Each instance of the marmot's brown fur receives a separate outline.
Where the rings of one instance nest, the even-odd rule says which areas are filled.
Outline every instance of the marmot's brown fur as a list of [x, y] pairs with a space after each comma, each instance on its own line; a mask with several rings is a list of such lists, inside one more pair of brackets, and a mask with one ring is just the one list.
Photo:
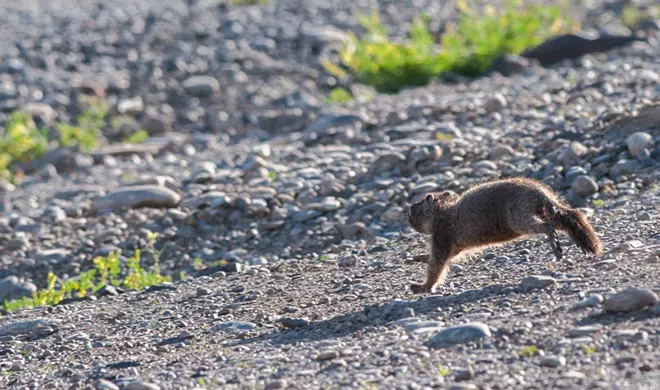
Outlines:
[[420, 201], [411, 205], [408, 211], [408, 222], [415, 231], [431, 236], [431, 254], [418, 256], [418, 260], [427, 263], [427, 276], [424, 284], [414, 283], [410, 285], [411, 291], [415, 294], [432, 292], [436, 285], [443, 282], [448, 270], [448, 263], [459, 255], [476, 249], [503, 243], [527, 236], [544, 234], [548, 235], [551, 247], [557, 260], [561, 260], [562, 252], [557, 234], [555, 229], [566, 232], [584, 253], [600, 254], [602, 249], [601, 241], [582, 213], [564, 204], [550, 188], [541, 182], [525, 178], [507, 178], [484, 183], [471, 188], [460, 196], [451, 191], [429, 193]]

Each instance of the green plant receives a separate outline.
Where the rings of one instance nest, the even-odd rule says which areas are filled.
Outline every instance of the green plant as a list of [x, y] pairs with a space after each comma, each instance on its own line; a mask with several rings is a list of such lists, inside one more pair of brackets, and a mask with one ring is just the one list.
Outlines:
[[[406, 86], [417, 86], [426, 84], [430, 78], [438, 74], [442, 71], [439, 54], [435, 50], [433, 37], [426, 28], [425, 18], [421, 17], [414, 20], [411, 32], [411, 38], [409, 42], [396, 43], [389, 40], [387, 36], [387, 28], [382, 25], [378, 14], [375, 10], [370, 16], [360, 15], [360, 22], [367, 31], [363, 39], [358, 39], [352, 32], [348, 32], [348, 41], [339, 54], [343, 64], [349, 68], [358, 79], [374, 87], [381, 92], [395, 92]], [[335, 68], [331, 67], [326, 64], [326, 70], [335, 75], [341, 77]]]
[[534, 345], [533, 345], [522, 348], [519, 352], [519, 356], [522, 357], [530, 357], [535, 355], [538, 351], [538, 347]]
[[596, 349], [594, 346], [590, 345], [582, 345], [583, 349], [588, 356], [589, 356], [593, 355], [596, 351]]
[[325, 99], [326, 103], [334, 103], [343, 104], [348, 102], [353, 99], [352, 95], [345, 88], [338, 87], [331, 90], [330, 94]]
[[118, 253], [114, 252], [105, 257], [97, 257], [93, 260], [94, 268], [82, 273], [77, 277], [64, 280], [60, 279], [51, 272], [48, 276], [46, 288], [37, 291], [30, 297], [26, 297], [16, 300], [4, 302], [4, 307], [7, 312], [12, 312], [24, 308], [40, 306], [49, 306], [57, 304], [67, 298], [84, 297], [97, 291], [105, 285], [122, 286], [133, 289], [140, 290], [153, 285], [171, 281], [171, 277], [161, 275], [159, 267], [159, 260], [160, 252], [155, 249], [156, 233], [149, 233], [147, 246], [146, 250], [152, 253], [154, 257], [154, 263], [150, 269], [141, 268], [140, 259], [140, 250], [135, 250], [135, 255], [127, 259], [125, 275], [122, 279], [122, 271]]
[[632, 5], [628, 5], [623, 8], [621, 15], [621, 21], [627, 26], [631, 28], [637, 27], [640, 23], [650, 19], [660, 17], [660, 6], [651, 6], [647, 9], [643, 9]]
[[[570, 30], [572, 25], [562, 16], [562, 7], [536, 5], [523, 7], [520, 1], [510, 0], [500, 13], [490, 4], [482, 11], [476, 11], [469, 8], [464, 0], [457, 3], [460, 13], [458, 26], [450, 26], [440, 39], [440, 50], [427, 27], [427, 18], [422, 15], [413, 21], [409, 40], [402, 42], [392, 42], [387, 35], [387, 28], [383, 26], [376, 10], [369, 16], [360, 15], [360, 21], [367, 33], [360, 39], [349, 32], [347, 41], [339, 54], [341, 62], [361, 81], [373, 86], [381, 92], [396, 92], [404, 87], [424, 85], [432, 78], [447, 71], [471, 77], [479, 76], [501, 55], [509, 53], [519, 53], [527, 48], [538, 44], [551, 35]], [[344, 69], [325, 60], [324, 65], [328, 72], [338, 77], [345, 77]]]
[[0, 130], [0, 178], [11, 179], [9, 168], [10, 164], [15, 161], [24, 162], [30, 161], [43, 155], [48, 149], [48, 143], [46, 131], [38, 128], [30, 115], [25, 113], [16, 111], [9, 115], [4, 132]]
[[144, 142], [149, 139], [149, 133], [144, 130], [139, 130], [126, 137], [123, 141], [123, 142], [135, 144], [136, 143], [140, 143]]
[[446, 70], [469, 77], [474, 77], [478, 76], [488, 69], [497, 58], [504, 54], [510, 53], [517, 54], [530, 47], [537, 45], [552, 35], [571, 30], [572, 24], [562, 13], [562, 8], [558, 6], [547, 6], [541, 5], [523, 6], [523, 1], [509, 0], [503, 11], [499, 12], [491, 5], [487, 5], [482, 12], [470, 9], [464, 1], [459, 3], [461, 13], [457, 27], [450, 27], [441, 39], [443, 50], [441, 57], [441, 61], [447, 64]]
[[61, 146], [69, 146], [73, 144], [77, 144], [82, 148], [86, 150], [92, 150], [98, 147], [98, 140], [105, 124], [105, 120], [108, 110], [106, 105], [102, 101], [84, 96], [80, 99], [89, 107], [76, 117], [77, 126], [64, 123], [57, 123], [56, 127], [59, 133]]
[[[38, 128], [31, 116], [25, 112], [15, 111], [9, 115], [4, 131], [0, 130], [0, 178], [14, 180], [18, 173], [10, 172], [11, 164], [17, 162], [28, 162], [39, 158], [49, 150], [48, 133], [48, 128]], [[81, 113], [76, 119], [77, 125], [59, 122], [54, 125], [59, 134], [59, 138], [55, 144], [67, 147], [76, 143], [86, 150], [92, 150], [98, 146], [98, 140], [105, 122], [105, 118], [107, 114], [107, 108], [104, 103], [83, 96], [82, 100], [88, 103], [89, 108]]]
[[94, 150], [98, 145], [98, 138], [99, 134], [96, 128], [86, 128], [74, 126], [64, 123], [57, 123], [55, 126], [59, 133], [60, 141], [60, 145], [66, 147], [78, 144], [83, 150]]
[[604, 201], [601, 199], [594, 199], [592, 202], [595, 207], [602, 207], [604, 205]]
[[448, 368], [443, 366], [444, 365], [439, 364], [438, 367], [438, 376], [444, 377], [448, 376], [451, 372], [452, 371]]

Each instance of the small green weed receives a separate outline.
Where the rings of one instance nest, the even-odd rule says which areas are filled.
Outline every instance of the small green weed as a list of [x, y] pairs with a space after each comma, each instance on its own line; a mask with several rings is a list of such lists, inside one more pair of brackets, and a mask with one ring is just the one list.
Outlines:
[[57, 123], [55, 126], [59, 133], [60, 139], [60, 144], [65, 147], [71, 146], [75, 144], [79, 145], [83, 150], [92, 150], [98, 147], [98, 141], [99, 133], [98, 129], [92, 128], [86, 128], [74, 126], [64, 123]]
[[4, 132], [0, 132], [0, 178], [11, 179], [12, 177], [9, 171], [10, 164], [15, 161], [20, 162], [26, 162], [41, 157], [48, 149], [48, 145], [47, 132], [43, 129], [38, 129], [36, 125], [29, 114], [17, 111], [10, 114]]
[[655, 18], [660, 17], [660, 6], [651, 6], [647, 9], [643, 9], [632, 5], [628, 5], [623, 8], [621, 15], [621, 21], [627, 26], [631, 28], [635, 28], [642, 22]]
[[590, 345], [583, 345], [583, 349], [588, 356], [589, 356], [593, 355], [596, 351], [596, 349], [594, 346]]
[[603, 207], [604, 205], [604, 201], [601, 199], [594, 199], [592, 202], [595, 207]]
[[361, 381], [360, 384], [360, 389], [363, 390], [378, 390], [377, 386], [373, 383], [365, 381]]
[[119, 286], [137, 290], [141, 290], [153, 285], [171, 281], [171, 277], [161, 275], [159, 267], [159, 259], [160, 253], [154, 249], [156, 234], [150, 233], [148, 239], [147, 250], [154, 255], [154, 264], [149, 270], [142, 268], [140, 264], [140, 250], [136, 250], [134, 256], [127, 259], [125, 275], [122, 279], [122, 271], [118, 253], [114, 252], [105, 257], [98, 257], [93, 260], [95, 268], [82, 273], [78, 277], [64, 280], [58, 278], [52, 272], [48, 274], [47, 287], [37, 291], [30, 297], [26, 297], [16, 300], [4, 302], [4, 307], [7, 312], [11, 312], [25, 308], [41, 306], [52, 306], [67, 298], [83, 297], [95, 292], [106, 285]]
[[345, 88], [337, 87], [332, 90], [325, 100], [326, 103], [330, 104], [334, 103], [341, 104], [347, 103], [353, 99], [352, 95]]
[[536, 355], [538, 351], [538, 347], [534, 345], [533, 345], [522, 348], [519, 352], [519, 356], [522, 357], [530, 357]]
[[105, 121], [108, 111], [106, 104], [102, 101], [89, 97], [84, 96], [80, 99], [89, 107], [76, 117], [77, 126], [61, 123], [56, 124], [56, 127], [59, 132], [60, 138], [60, 145], [65, 146], [69, 146], [73, 144], [77, 144], [85, 150], [92, 150], [98, 147], [102, 129], [105, 125]]
[[451, 372], [452, 371], [448, 368], [443, 366], [444, 365], [439, 364], [438, 367], [438, 376], [444, 377], [448, 376]]
[[139, 143], [140, 143], [144, 142], [149, 139], [149, 133], [144, 130], [139, 130], [126, 137], [122, 142], [134, 144]]
[[[371, 16], [360, 16], [360, 21], [367, 33], [360, 39], [348, 32], [349, 39], [339, 53], [341, 62], [361, 81], [373, 86], [381, 92], [396, 92], [405, 87], [423, 85], [444, 72], [451, 72], [470, 77], [477, 77], [487, 70], [493, 62], [503, 54], [521, 52], [525, 49], [538, 44], [551, 35], [571, 30], [572, 26], [562, 14], [562, 8], [558, 6], [545, 6], [541, 5], [523, 6], [521, 1], [509, 0], [506, 7], [499, 12], [490, 4], [482, 10], [470, 9], [464, 0], [457, 3], [460, 13], [458, 25], [449, 27], [439, 40], [441, 49], [437, 47], [434, 37], [427, 27], [428, 18], [422, 15], [413, 22], [410, 33], [410, 39], [404, 42], [395, 42], [389, 39], [387, 29], [381, 22], [378, 14], [375, 10]], [[327, 71], [337, 77], [344, 77], [346, 72], [340, 67], [327, 61], [323, 63]]]
[[58, 122], [54, 126], [59, 134], [59, 139], [51, 145], [48, 142], [48, 128], [38, 128], [31, 116], [25, 112], [16, 111], [10, 114], [4, 131], [0, 131], [0, 178], [12, 180], [16, 178], [17, 173], [10, 171], [11, 164], [18, 162], [27, 162], [37, 159], [43, 155], [53, 146], [62, 146], [66, 147], [75, 144], [86, 150], [92, 150], [98, 146], [98, 142], [107, 112], [107, 108], [104, 103], [82, 99], [89, 102], [89, 109], [81, 113], [76, 119], [77, 125]]

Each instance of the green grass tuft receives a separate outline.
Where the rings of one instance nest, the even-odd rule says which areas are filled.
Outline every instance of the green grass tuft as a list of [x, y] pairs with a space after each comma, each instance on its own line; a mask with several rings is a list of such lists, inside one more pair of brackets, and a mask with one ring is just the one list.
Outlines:
[[147, 131], [143, 130], [139, 130], [126, 137], [123, 141], [123, 142], [132, 144], [141, 143], [146, 141], [149, 139], [149, 135]]
[[9, 119], [6, 124], [4, 132], [0, 131], [0, 178], [8, 179], [12, 179], [14, 175], [8, 170], [12, 162], [26, 162], [41, 157], [48, 149], [48, 143], [47, 134], [44, 129], [38, 129], [30, 115], [22, 112], [15, 112], [9, 115]]
[[331, 90], [330, 94], [326, 97], [325, 102], [331, 104], [333, 103], [342, 104], [346, 103], [352, 100], [353, 98], [350, 92], [343, 88], [338, 87]]
[[[502, 55], [512, 53], [516, 54], [541, 42], [552, 35], [572, 30], [572, 24], [563, 17], [561, 6], [521, 6], [520, 1], [510, 0], [502, 12], [489, 5], [478, 11], [469, 8], [464, 1], [459, 1], [460, 18], [457, 26], [449, 26], [440, 39], [439, 48], [428, 29], [426, 16], [420, 16], [412, 24], [409, 41], [395, 42], [388, 38], [386, 29], [375, 10], [371, 16], [360, 16], [360, 22], [367, 32], [360, 40], [352, 33], [348, 33], [349, 38], [339, 54], [342, 63], [360, 81], [373, 86], [380, 92], [396, 92], [405, 87], [425, 85], [433, 78], [447, 72], [473, 77], [481, 75]], [[342, 68], [326, 61], [324, 66], [328, 72], [338, 77], [346, 76]]]
[[11, 113], [6, 124], [4, 132], [0, 131], [0, 178], [15, 180], [16, 172], [11, 172], [11, 164], [17, 162], [27, 162], [37, 159], [43, 155], [53, 146], [62, 146], [66, 147], [77, 144], [84, 150], [92, 150], [98, 147], [98, 143], [108, 110], [104, 103], [88, 99], [89, 107], [76, 118], [77, 125], [58, 122], [54, 126], [60, 136], [54, 145], [49, 145], [47, 128], [38, 128], [31, 116], [26, 113], [18, 111]]
[[519, 356], [522, 357], [530, 357], [536, 355], [538, 351], [538, 347], [534, 345], [533, 345], [522, 348], [519, 352]]
[[125, 272], [122, 271], [118, 252], [111, 253], [106, 257], [98, 257], [93, 260], [95, 268], [82, 273], [78, 277], [62, 280], [49, 271], [46, 289], [37, 290], [31, 297], [26, 297], [16, 300], [4, 302], [4, 307], [7, 312], [13, 312], [21, 309], [42, 306], [49, 306], [56, 305], [64, 299], [84, 297], [94, 293], [104, 286], [108, 285], [124, 287], [130, 289], [141, 290], [150, 286], [167, 282], [171, 282], [171, 277], [162, 275], [159, 266], [160, 252], [156, 251], [155, 246], [156, 234], [150, 233], [148, 240], [147, 250], [153, 254], [155, 262], [150, 269], [141, 268], [140, 259], [140, 250], [136, 250], [134, 256], [127, 259]]
[[623, 24], [630, 28], [636, 28], [639, 24], [643, 22], [651, 19], [660, 17], [660, 6], [658, 5], [651, 6], [646, 9], [631, 5], [628, 5], [623, 8], [621, 15], [621, 20]]

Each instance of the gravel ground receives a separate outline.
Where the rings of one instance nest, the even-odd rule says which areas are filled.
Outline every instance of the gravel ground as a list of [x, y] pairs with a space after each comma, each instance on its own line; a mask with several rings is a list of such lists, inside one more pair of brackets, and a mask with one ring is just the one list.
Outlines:
[[[453, 18], [453, 7], [424, 1], [277, 1], [254, 7], [239, 7], [216, 1], [53, 1], [0, 2], [4, 11], [0, 16], [0, 125], [15, 108], [31, 112], [42, 122], [68, 120], [84, 109], [81, 93], [105, 97], [113, 118], [132, 117], [136, 124], [106, 128], [102, 148], [92, 153], [62, 148], [23, 168], [29, 173], [21, 184], [0, 183], [0, 299], [17, 298], [45, 286], [48, 271], [67, 278], [93, 267], [92, 258], [120, 249], [125, 258], [146, 245], [149, 232], [156, 232], [161, 268], [176, 281], [148, 289], [0, 316], [0, 389], [208, 389], [543, 389], [550, 388], [657, 389], [660, 382], [660, 209], [660, 33], [649, 24], [646, 41], [544, 67], [532, 64], [508, 78], [495, 73], [481, 79], [440, 82], [390, 95], [332, 78], [320, 66], [347, 29], [359, 31], [356, 13], [378, 5], [394, 36], [404, 35], [412, 18], [424, 10], [439, 22]], [[562, 235], [565, 259], [556, 263], [544, 236], [492, 248], [452, 267], [447, 282], [431, 296], [414, 296], [407, 285], [422, 280], [426, 267], [412, 259], [427, 251], [425, 239], [407, 226], [404, 213], [408, 203], [435, 189], [462, 191], [487, 179], [520, 175], [541, 180], [588, 214], [604, 244], [604, 255], [587, 258]], [[574, 14], [587, 27], [610, 31], [626, 30], [611, 17], [620, 3], [594, 1], [575, 6]], [[343, 106], [324, 104], [324, 97], [336, 84], [348, 87], [359, 98]], [[146, 144], [130, 145], [117, 142], [139, 127], [152, 135]]]

